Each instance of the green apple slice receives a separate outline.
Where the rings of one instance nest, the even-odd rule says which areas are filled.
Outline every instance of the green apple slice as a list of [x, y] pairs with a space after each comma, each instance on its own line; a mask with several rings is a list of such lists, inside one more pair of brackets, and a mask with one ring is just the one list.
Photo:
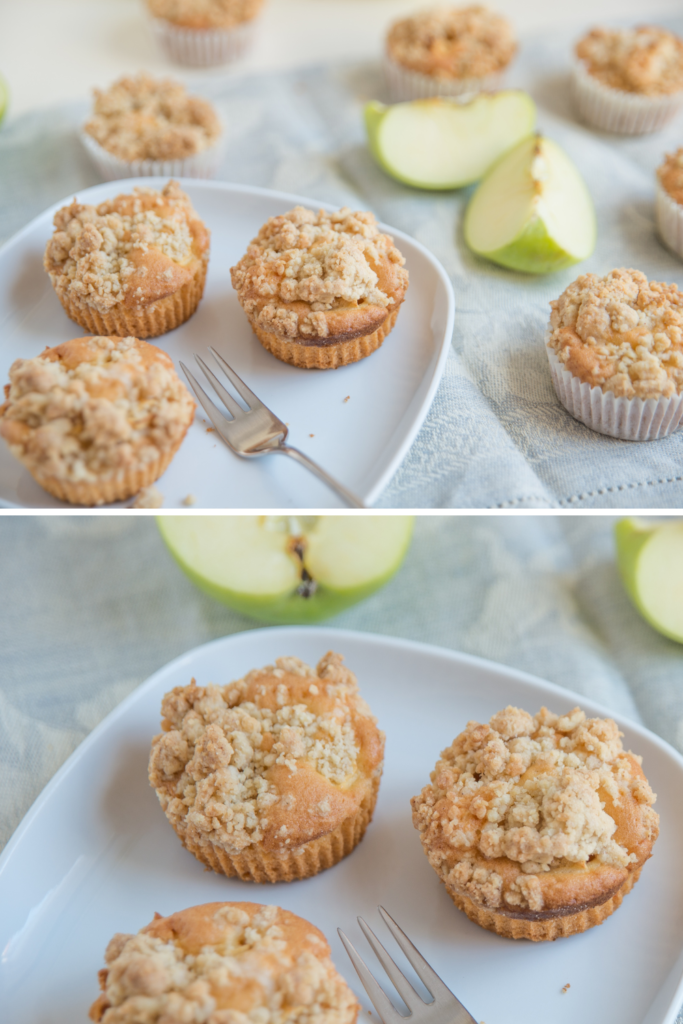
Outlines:
[[390, 106], [371, 101], [365, 108], [365, 121], [370, 148], [377, 162], [394, 178], [414, 187], [441, 190], [458, 188], [479, 180], [500, 156], [535, 129], [536, 110], [533, 100], [525, 92], [509, 90], [492, 95], [481, 95], [466, 104], [450, 99], [436, 98], [400, 103]]
[[474, 252], [508, 268], [538, 274], [553, 272], [585, 259], [593, 252], [596, 240], [596, 224], [594, 208], [588, 189], [573, 163], [556, 143], [542, 136], [533, 136], [520, 143], [496, 164], [481, 183], [469, 203], [464, 222], [465, 241]]
[[199, 588], [238, 611], [265, 622], [281, 624], [315, 622], [335, 614], [370, 595], [390, 579], [402, 562], [411, 539], [413, 520], [411, 516], [159, 516], [157, 521], [162, 536], [180, 567]]
[[5, 80], [0, 75], [0, 123], [2, 122], [7, 110], [9, 102], [9, 89]]
[[628, 518], [620, 521], [615, 528], [618, 566], [626, 589], [636, 607], [655, 630], [674, 640], [683, 644], [683, 521], [665, 522], [658, 526], [636, 518]]

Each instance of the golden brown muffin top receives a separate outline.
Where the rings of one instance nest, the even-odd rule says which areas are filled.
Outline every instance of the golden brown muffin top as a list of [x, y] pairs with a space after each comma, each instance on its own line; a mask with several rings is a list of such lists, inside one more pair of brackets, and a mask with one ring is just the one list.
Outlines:
[[576, 47], [576, 55], [583, 61], [588, 72], [606, 86], [631, 93], [649, 96], [668, 95], [683, 90], [683, 40], [665, 29], [654, 26], [643, 26], [633, 29], [615, 29], [595, 28], [579, 41]]
[[148, 9], [153, 16], [167, 20], [181, 27], [199, 29], [229, 29], [254, 18], [263, 6], [263, 0], [146, 0]]
[[509, 64], [517, 48], [512, 29], [506, 19], [482, 6], [444, 7], [419, 12], [412, 16], [395, 22], [390, 28], [387, 39], [387, 52], [392, 59], [406, 68], [438, 78], [449, 79], [480, 78], [500, 71]]
[[683, 204], [683, 146], [675, 152], [666, 155], [664, 161], [657, 170], [657, 177], [662, 187], [675, 202]]
[[640, 758], [623, 751], [619, 729], [612, 719], [588, 719], [579, 707], [561, 717], [543, 708], [534, 716], [511, 705], [483, 724], [472, 721], [441, 755], [428, 784], [412, 801], [414, 822], [433, 866], [454, 889], [467, 893], [476, 902], [491, 907], [524, 908], [538, 912], [562, 894], [557, 883], [565, 871], [570, 876], [568, 891], [576, 891], [576, 867], [599, 869], [585, 874], [591, 891], [600, 875], [609, 888], [630, 866], [646, 860], [657, 832], [657, 815], [649, 807], [656, 799], [640, 767]]
[[614, 393], [616, 397], [667, 398], [680, 393], [683, 388], [683, 295], [675, 285], [649, 281], [641, 271], [621, 268], [601, 277], [591, 274], [582, 275], [567, 288], [557, 300], [551, 302], [551, 331], [548, 343], [568, 371], [589, 384]]
[[145, 74], [121, 77], [107, 90], [94, 89], [95, 97], [93, 115], [83, 129], [111, 154], [125, 161], [183, 159], [213, 146], [221, 135], [220, 121], [212, 104], [202, 98], [188, 95], [183, 84], [170, 79], [157, 80]]
[[234, 1024], [256, 1020], [261, 1024], [354, 1024], [359, 1007], [354, 995], [331, 963], [329, 946], [322, 933], [307, 921], [279, 907], [246, 902], [203, 904], [154, 920], [136, 935], [118, 933], [111, 939], [105, 954], [106, 967], [99, 974], [102, 993], [90, 1009], [90, 1019], [103, 1024], [185, 1024], [189, 1021], [201, 1021], [205, 1024]]
[[193, 418], [195, 404], [184, 384], [179, 379], [169, 356], [151, 344], [134, 338], [85, 336], [48, 349], [33, 359], [17, 359], [10, 369], [10, 383], [5, 386], [6, 401], [0, 407], [0, 433], [12, 451], [30, 470], [62, 480], [91, 482], [150, 463], [179, 444]]
[[140, 187], [95, 206], [74, 203], [59, 210], [54, 217], [55, 232], [45, 248], [44, 265], [58, 294], [67, 296], [71, 301], [91, 307], [104, 315], [120, 303], [132, 309], [141, 309], [176, 292], [192, 279], [199, 265], [208, 259], [209, 233], [194, 210], [188, 197], [176, 182], [170, 181], [161, 191]]
[[403, 300], [409, 277], [403, 266], [405, 261], [389, 236], [379, 232], [374, 215], [368, 212], [353, 212], [346, 208], [333, 213], [312, 211], [298, 206], [285, 214], [270, 218], [249, 245], [247, 253], [231, 271], [232, 284], [247, 315], [265, 330], [289, 338], [304, 337], [325, 338], [338, 333], [338, 314], [351, 314], [361, 324], [365, 319], [383, 322], [393, 306]]
[[240, 680], [221, 686], [198, 687], [195, 683], [174, 689], [162, 699], [163, 731], [153, 741], [148, 774], [167, 816], [199, 842], [209, 840], [233, 855], [256, 843], [268, 851], [290, 851], [322, 834], [327, 834], [356, 812], [381, 771], [384, 737], [360, 694], [355, 676], [342, 665], [342, 656], [329, 652], [314, 670], [295, 657], [277, 659], [276, 665], [253, 671]]

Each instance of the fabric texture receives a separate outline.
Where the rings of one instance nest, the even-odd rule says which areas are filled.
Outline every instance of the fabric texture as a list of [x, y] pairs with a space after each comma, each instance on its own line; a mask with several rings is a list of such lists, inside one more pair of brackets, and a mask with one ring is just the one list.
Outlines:
[[[181, 653], [211, 639], [260, 626], [199, 592], [175, 565], [150, 517], [39, 516], [0, 518], [0, 574], [6, 599], [0, 619], [0, 779], [0, 849], [58, 767], [103, 717], [150, 674]], [[615, 566], [612, 517], [476, 517], [424, 516], [417, 519], [413, 542], [401, 570], [379, 593], [330, 620], [329, 625], [433, 643], [491, 659], [537, 675], [599, 701], [619, 713], [648, 726], [683, 752], [683, 647], [657, 634], [635, 611], [624, 592]]]
[[[453, 282], [457, 306], [456, 324], [446, 369], [431, 410], [408, 455], [377, 503], [381, 507], [534, 508], [683, 507], [683, 431], [655, 442], [632, 443], [601, 436], [571, 418], [555, 397], [543, 342], [549, 305], [580, 272], [606, 273], [618, 266], [640, 268], [652, 279], [683, 284], [683, 265], [659, 243], [654, 230], [654, 170], [665, 154], [679, 146], [682, 114], [665, 130], [651, 136], [624, 138], [597, 133], [577, 123], [569, 95], [572, 37], [565, 33], [525, 39], [505, 84], [529, 89], [538, 106], [538, 127], [564, 147], [585, 178], [596, 205], [599, 237], [595, 254], [579, 266], [549, 276], [533, 277], [505, 270], [474, 256], [464, 244], [461, 219], [472, 189], [441, 193], [415, 191], [392, 180], [373, 162], [365, 143], [361, 108], [365, 101], [386, 95], [379, 65], [336, 66], [234, 79], [206, 78], [197, 89], [216, 101], [227, 123], [228, 144], [219, 179], [287, 191], [319, 200], [373, 210], [381, 220], [413, 235], [440, 259]], [[101, 180], [75, 137], [88, 109], [85, 103], [32, 113], [9, 124], [0, 134], [0, 239], [6, 239], [47, 206]], [[670, 25], [683, 33], [683, 19]]]

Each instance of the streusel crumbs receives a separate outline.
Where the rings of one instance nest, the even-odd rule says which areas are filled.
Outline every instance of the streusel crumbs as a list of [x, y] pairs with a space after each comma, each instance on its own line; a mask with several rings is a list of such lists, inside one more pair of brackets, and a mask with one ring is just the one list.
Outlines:
[[156, 80], [145, 74], [134, 76], [124, 76], [105, 91], [96, 89], [93, 115], [83, 129], [111, 154], [125, 161], [184, 159], [215, 145], [221, 133], [220, 121], [212, 104], [202, 98], [188, 95], [183, 85], [171, 79]]
[[576, 45], [576, 54], [591, 75], [607, 86], [630, 93], [651, 96], [669, 95], [683, 90], [683, 41], [671, 32], [657, 26], [643, 26], [633, 29], [618, 30], [599, 28], [593, 29]]
[[482, 6], [478, 5], [460, 8], [439, 8], [421, 12], [392, 24], [387, 39], [387, 49], [391, 58], [406, 68], [438, 78], [449, 79], [479, 78], [498, 72], [508, 65], [516, 50], [516, 42], [510, 25], [506, 19]]
[[146, 0], [149, 11], [155, 17], [162, 18], [185, 28], [206, 29], [230, 29], [256, 17], [263, 5], [263, 0]]

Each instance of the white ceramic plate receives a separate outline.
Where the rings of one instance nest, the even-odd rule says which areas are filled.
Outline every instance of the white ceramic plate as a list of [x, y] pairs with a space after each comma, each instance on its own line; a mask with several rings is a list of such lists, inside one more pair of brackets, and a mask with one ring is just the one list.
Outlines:
[[[387, 228], [406, 258], [411, 283], [394, 330], [378, 352], [354, 365], [327, 372], [306, 371], [283, 364], [264, 350], [253, 334], [231, 286], [229, 272], [267, 218], [284, 212], [296, 204], [334, 209], [331, 205], [262, 189], [187, 179], [181, 182], [213, 235], [206, 291], [197, 313], [182, 327], [153, 341], [178, 361], [195, 368], [194, 353], [204, 354], [212, 343], [259, 396], [290, 428], [289, 440], [371, 506], [396, 471], [426, 415], [443, 371], [453, 329], [454, 301], [451, 285], [441, 265], [420, 243], [397, 230]], [[337, 508], [341, 501], [311, 474], [288, 458], [243, 460], [231, 453], [208, 427], [201, 408], [176, 458], [156, 485], [165, 498], [164, 507], [181, 507], [184, 498], [192, 494], [200, 508]], [[41, 263], [55, 211], [72, 200], [68, 197], [39, 216], [0, 249], [0, 327], [2, 331], [0, 386], [5, 382], [13, 359], [34, 357], [44, 349], [84, 333], [64, 313]], [[0, 441], [0, 506], [33, 508], [67, 507], [44, 492]], [[140, 184], [162, 186], [167, 179], [141, 178], [106, 183], [78, 192], [80, 202], [95, 204]]]
[[[557, 712], [572, 708], [579, 698], [572, 693], [502, 666], [427, 645], [326, 628], [284, 627], [239, 633], [192, 650], [156, 673], [102, 722], [64, 765], [31, 809], [0, 859], [0, 1004], [3, 1024], [72, 1024], [83, 1019], [97, 992], [97, 974], [107, 942], [116, 931], [135, 932], [154, 916], [213, 900], [248, 900], [278, 904], [314, 922], [330, 940], [336, 965], [368, 1005], [335, 931], [338, 925], [371, 957], [354, 918], [360, 913], [387, 938], [375, 907], [381, 903], [392, 913], [478, 1021], [495, 1024], [671, 1024], [683, 995], [683, 874], [679, 865], [683, 838], [683, 758], [654, 734], [621, 720], [626, 746], [643, 755], [645, 770], [657, 794], [662, 829], [653, 857], [619, 910], [602, 925], [583, 934], [549, 943], [513, 942], [482, 930], [456, 909], [427, 862], [411, 822], [409, 798], [424, 786], [440, 750], [473, 718], [484, 721], [509, 702], [535, 711], [544, 703]], [[295, 654], [313, 665], [329, 648], [342, 652], [387, 735], [386, 762], [375, 818], [360, 846], [335, 868], [302, 882], [261, 887], [208, 873], [179, 843], [148, 784], [146, 767], [151, 736], [158, 731], [161, 694], [196, 677], [199, 684], [225, 683], [284, 654]], [[582, 705], [589, 713], [604, 715], [606, 710], [582, 698]]]

